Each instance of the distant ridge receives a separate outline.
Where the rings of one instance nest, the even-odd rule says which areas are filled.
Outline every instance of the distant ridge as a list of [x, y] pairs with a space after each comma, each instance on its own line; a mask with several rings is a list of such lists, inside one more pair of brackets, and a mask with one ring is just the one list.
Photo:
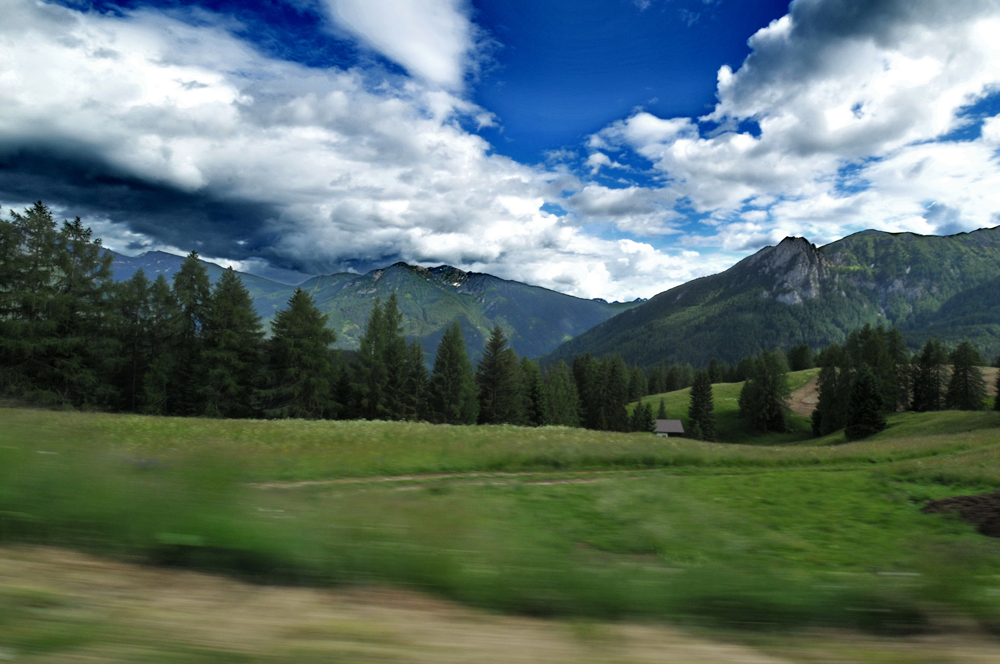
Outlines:
[[[547, 289], [476, 272], [467, 272], [448, 265], [426, 268], [400, 262], [365, 274], [341, 273], [312, 277], [299, 285], [312, 295], [338, 334], [338, 348], [355, 349], [376, 297], [387, 298], [393, 291], [397, 294], [407, 337], [422, 339], [425, 351], [431, 359], [447, 326], [456, 319], [460, 321], [471, 354], [479, 356], [492, 325], [499, 324], [510, 334], [512, 346], [520, 354], [535, 358], [555, 349], [558, 345], [640, 302], [620, 303], [582, 299]], [[113, 269], [116, 280], [128, 280], [140, 267], [152, 280], [161, 273], [170, 280], [185, 259], [165, 252], [153, 251], [134, 258], [114, 253]], [[266, 323], [284, 307], [296, 286], [283, 284], [255, 275], [239, 273]], [[213, 263], [202, 261], [213, 283], [222, 274], [223, 268]]]
[[620, 353], [626, 361], [649, 367], [661, 361], [704, 365], [713, 357], [730, 362], [767, 349], [805, 343], [816, 348], [844, 340], [846, 333], [867, 323], [899, 326], [913, 348], [935, 335], [953, 343], [968, 337], [991, 362], [1000, 350], [1000, 227], [942, 237], [866, 230], [819, 248], [800, 237], [788, 237], [776, 246], [766, 247], [721, 273], [698, 279], [658, 294], [646, 302], [570, 340], [544, 359], [553, 361], [588, 352], [600, 357]]

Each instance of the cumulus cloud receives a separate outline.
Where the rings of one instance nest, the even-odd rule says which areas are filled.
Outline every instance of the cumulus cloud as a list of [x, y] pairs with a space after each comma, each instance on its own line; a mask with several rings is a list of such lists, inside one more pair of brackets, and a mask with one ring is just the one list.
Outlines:
[[408, 72], [436, 84], [451, 88], [460, 88], [475, 47], [475, 27], [468, 17], [469, 9], [465, 0], [326, 0], [335, 21], [371, 48], [406, 68]]
[[[489, 113], [438, 85], [374, 70], [313, 69], [263, 56], [204, 16], [195, 26], [148, 10], [114, 16], [23, 0], [0, 0], [0, 198], [5, 203], [43, 199], [93, 223], [115, 249], [136, 251], [151, 248], [197, 249], [201, 254], [251, 268], [317, 273], [348, 269], [367, 270], [399, 259], [426, 264], [447, 263], [556, 288], [576, 295], [617, 299], [648, 295], [712, 269], [644, 242], [623, 241], [587, 231], [575, 215], [556, 216], [541, 209], [546, 201], [563, 203], [563, 191], [579, 191], [581, 182], [564, 167], [529, 167], [493, 153], [487, 141], [462, 129], [462, 121], [480, 122]], [[602, 192], [578, 199], [589, 220], [602, 211], [626, 227], [632, 212], [650, 226], [665, 217], [657, 202], [601, 204]]]
[[[588, 139], [592, 149], [631, 149], [653, 163], [665, 188], [716, 223], [719, 246], [753, 249], [785, 229], [822, 241], [868, 227], [921, 232], [951, 232], [996, 224], [999, 210], [996, 119], [986, 121], [977, 140], [949, 140], [948, 135], [972, 121], [961, 111], [1000, 90], [1000, 3], [990, 0], [944, 3], [933, 0], [883, 0], [861, 3], [844, 0], [794, 0], [787, 14], [756, 33], [749, 41], [752, 53], [736, 71], [724, 65], [718, 73], [718, 104], [704, 118], [658, 118], [643, 110], [612, 124]], [[769, 198], [767, 220], [749, 205]]]

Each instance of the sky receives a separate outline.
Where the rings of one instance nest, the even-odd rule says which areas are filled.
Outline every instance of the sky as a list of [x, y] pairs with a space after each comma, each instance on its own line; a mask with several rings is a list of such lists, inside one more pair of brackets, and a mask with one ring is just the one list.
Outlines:
[[947, 235], [1000, 224], [1000, 0], [516, 0], [60, 0], [0, 0], [0, 205], [5, 213], [42, 199], [59, 217], [81, 217], [110, 248], [132, 255], [151, 250], [198, 254], [223, 265], [292, 283], [314, 274], [369, 270], [400, 261], [430, 266], [444, 263], [584, 296], [627, 301], [717, 272], [784, 236], [803, 236], [820, 246], [863, 229]]

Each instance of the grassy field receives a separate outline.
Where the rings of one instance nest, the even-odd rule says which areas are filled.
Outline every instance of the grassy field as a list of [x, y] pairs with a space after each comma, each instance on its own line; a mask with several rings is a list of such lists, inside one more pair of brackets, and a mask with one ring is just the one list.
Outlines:
[[[1000, 489], [1000, 413], [935, 413], [894, 415], [887, 430], [868, 441], [846, 444], [836, 435], [799, 445], [729, 445], [558, 428], [448, 427], [406, 423], [224, 421], [0, 409], [0, 543], [59, 546], [134, 561], [218, 571], [256, 581], [339, 587], [393, 585], [427, 591], [473, 606], [517, 614], [595, 619], [652, 619], [719, 628], [843, 627], [896, 632], [951, 629], [956, 620], [1000, 631], [1000, 541], [983, 537], [955, 518], [919, 513], [926, 499]], [[19, 630], [0, 603], [0, 645]], [[62, 647], [41, 637], [34, 649]]]
[[[772, 433], [760, 435], [747, 431], [745, 425], [739, 418], [738, 399], [744, 383], [719, 383], [713, 385], [713, 399], [715, 408], [717, 440], [726, 442], [762, 445], [776, 445], [801, 442], [811, 438], [811, 422], [805, 418], [794, 414], [788, 419], [790, 431], [782, 434]], [[655, 416], [658, 410], [660, 399], [664, 401], [668, 418], [687, 421], [687, 412], [690, 401], [690, 388], [644, 397], [643, 401], [651, 405]], [[818, 374], [819, 368], [788, 373], [789, 388], [793, 391], [803, 386], [814, 376]], [[630, 415], [635, 404], [629, 404], [628, 409]]]

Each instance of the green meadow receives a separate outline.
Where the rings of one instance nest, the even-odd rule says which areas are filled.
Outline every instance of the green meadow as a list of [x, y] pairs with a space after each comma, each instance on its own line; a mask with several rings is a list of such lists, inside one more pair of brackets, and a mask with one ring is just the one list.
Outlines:
[[[225, 421], [0, 408], [0, 543], [65, 547], [124, 560], [218, 572], [259, 582], [331, 587], [387, 585], [414, 588], [477, 607], [508, 613], [587, 619], [642, 619], [721, 628], [781, 629], [819, 626], [906, 633], [949, 629], [956, 621], [1000, 631], [1000, 540], [986, 538], [956, 518], [919, 512], [928, 499], [1000, 489], [1000, 413], [894, 414], [887, 430], [867, 441], [843, 445], [843, 435], [765, 445], [720, 444], [563, 428], [469, 427], [387, 422]], [[16, 613], [6, 613], [0, 596], [0, 642], [21, 633]], [[715, 386], [720, 423], [726, 421], [728, 401], [718, 398], [733, 386]], [[671, 393], [667, 409], [677, 409], [685, 395]], [[40, 636], [36, 648], [59, 648]]]
[[[793, 414], [788, 418], [789, 432], [780, 434], [771, 432], [763, 436], [747, 431], [745, 425], [739, 418], [738, 398], [743, 386], [741, 383], [718, 383], [713, 385], [713, 398], [715, 411], [717, 440], [727, 442], [760, 445], [779, 445], [785, 443], [795, 443], [809, 440], [811, 436], [811, 422], [806, 418]], [[669, 419], [680, 419], [686, 422], [691, 387], [681, 390], [643, 397], [643, 402], [651, 405], [655, 416], [662, 398]], [[801, 388], [811, 379], [819, 373], [819, 368], [788, 373], [788, 384], [791, 392]], [[630, 414], [635, 405], [630, 403], [628, 410]]]

